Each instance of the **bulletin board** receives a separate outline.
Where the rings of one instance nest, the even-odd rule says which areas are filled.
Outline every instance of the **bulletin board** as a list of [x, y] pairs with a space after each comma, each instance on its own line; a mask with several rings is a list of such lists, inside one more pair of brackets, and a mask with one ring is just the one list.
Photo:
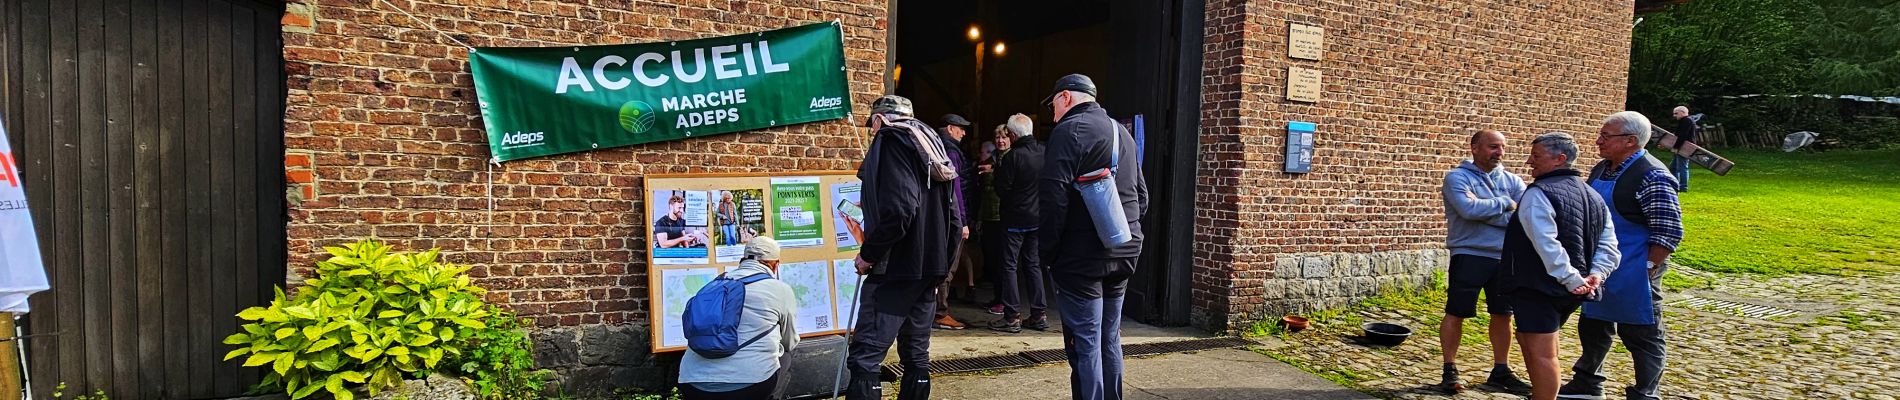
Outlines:
[[797, 302], [795, 328], [802, 338], [847, 332], [855, 322], [850, 301], [857, 296], [858, 277], [854, 263], [861, 243], [863, 214], [859, 206], [861, 184], [852, 171], [801, 171], [778, 173], [651, 174], [645, 178], [646, 230], [651, 349], [657, 353], [686, 349], [681, 316], [688, 300], [703, 286], [740, 262], [746, 241], [757, 235], [772, 236], [782, 248], [778, 279], [792, 286]]

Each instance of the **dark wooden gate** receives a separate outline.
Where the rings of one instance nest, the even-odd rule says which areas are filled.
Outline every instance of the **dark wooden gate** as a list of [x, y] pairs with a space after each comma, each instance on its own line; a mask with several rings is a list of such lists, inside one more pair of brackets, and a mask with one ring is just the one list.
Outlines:
[[32, 311], [22, 322], [34, 337], [27, 341], [35, 397], [49, 397], [55, 384], [65, 382], [68, 394], [103, 389], [114, 398], [202, 398], [240, 395], [260, 378], [258, 370], [219, 360], [228, 349], [220, 340], [236, 330], [235, 312], [268, 300], [271, 287], [284, 282], [283, 90], [280, 24], [282, 2], [265, 0], [5, 0], [0, 7], [0, 111], [19, 158], [52, 289], [31, 298]]

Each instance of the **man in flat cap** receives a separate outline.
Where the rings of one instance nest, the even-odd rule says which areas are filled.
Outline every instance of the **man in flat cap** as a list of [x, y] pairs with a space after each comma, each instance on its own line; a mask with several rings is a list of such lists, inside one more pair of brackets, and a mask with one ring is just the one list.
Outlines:
[[[1052, 94], [1041, 103], [1052, 108], [1056, 124], [1047, 143], [1045, 161], [1038, 187], [1042, 223], [1038, 231], [1041, 255], [1059, 294], [1055, 298], [1061, 316], [1067, 356], [1071, 369], [1072, 398], [1079, 400], [1117, 400], [1121, 398], [1122, 353], [1119, 334], [1124, 294], [1142, 248], [1141, 219], [1147, 208], [1147, 191], [1132, 136], [1122, 129], [1095, 100], [1098, 90], [1090, 78], [1076, 73], [1058, 79]], [[1108, 190], [1120, 198], [1119, 208], [1111, 205], [1089, 210], [1078, 187], [1084, 176], [1112, 180]], [[1126, 228], [1123, 239], [1113, 243], [1098, 234], [1097, 218], [1113, 222], [1112, 213], [1125, 218], [1125, 228], [1102, 223], [1111, 232]]]
[[953, 180], [955, 206], [954, 211], [966, 225], [960, 232], [959, 246], [952, 252], [954, 256], [949, 277], [938, 289], [935, 325], [936, 329], [964, 330], [967, 326], [950, 315], [950, 288], [959, 285], [966, 288], [973, 286], [974, 264], [971, 254], [977, 250], [969, 241], [970, 235], [969, 221], [974, 209], [971, 201], [974, 197], [968, 194], [976, 177], [974, 166], [964, 157], [962, 145], [972, 123], [958, 114], [945, 114], [943, 118], [944, 127], [941, 132], [947, 156], [958, 170], [958, 177]]

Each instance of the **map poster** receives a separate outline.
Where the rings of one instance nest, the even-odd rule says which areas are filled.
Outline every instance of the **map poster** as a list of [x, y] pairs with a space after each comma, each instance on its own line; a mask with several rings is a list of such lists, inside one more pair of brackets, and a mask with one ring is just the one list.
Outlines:
[[655, 190], [650, 198], [652, 216], [651, 235], [653, 263], [660, 265], [708, 265], [710, 238], [708, 234], [708, 221], [710, 214], [708, 192], [679, 190]]
[[719, 270], [715, 268], [693, 268], [689, 269], [663, 269], [659, 271], [661, 301], [664, 315], [661, 319], [662, 325], [661, 346], [667, 347], [686, 346], [687, 342], [684, 335], [682, 316], [689, 301], [696, 293], [719, 275]]
[[845, 252], [859, 250], [862, 243], [864, 214], [861, 207], [861, 193], [862, 185], [858, 182], [852, 182], [831, 185], [835, 203], [833, 216], [835, 220], [837, 248], [839, 252]]
[[792, 248], [821, 246], [824, 242], [820, 214], [823, 210], [819, 190], [820, 178], [812, 177], [771, 178], [772, 205], [776, 213], [773, 232], [782, 247]]
[[840, 329], [854, 329], [855, 325], [856, 310], [852, 309], [854, 305], [861, 308], [863, 304], [853, 304], [859, 302], [858, 295], [858, 287], [861, 282], [856, 270], [854, 259], [834, 260], [831, 273], [834, 285], [834, 292], [837, 322]]
[[738, 189], [713, 191], [713, 212], [714, 224], [711, 236], [715, 247], [716, 257], [715, 261], [719, 263], [739, 262], [742, 258], [745, 244], [754, 237], [765, 233], [766, 209], [763, 189]]
[[834, 309], [832, 298], [831, 275], [826, 261], [787, 263], [779, 265], [778, 278], [790, 286], [797, 300], [795, 330], [800, 334], [837, 330], [833, 316]]

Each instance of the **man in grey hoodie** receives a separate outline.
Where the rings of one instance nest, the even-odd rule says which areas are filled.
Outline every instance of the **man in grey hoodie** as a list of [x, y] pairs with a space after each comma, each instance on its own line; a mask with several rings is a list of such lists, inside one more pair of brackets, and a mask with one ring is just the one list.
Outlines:
[[1500, 164], [1505, 151], [1506, 139], [1500, 132], [1484, 129], [1470, 138], [1471, 159], [1446, 173], [1441, 190], [1447, 223], [1447, 247], [1451, 255], [1446, 315], [1439, 328], [1443, 362], [1443, 375], [1438, 390], [1454, 394], [1464, 389], [1455, 362], [1465, 319], [1475, 317], [1477, 300], [1481, 291], [1486, 294], [1494, 366], [1485, 384], [1494, 390], [1520, 394], [1528, 393], [1530, 387], [1514, 375], [1508, 366], [1510, 345], [1512, 310], [1497, 290], [1496, 275], [1507, 226], [1526, 185], [1519, 177], [1504, 170]]

